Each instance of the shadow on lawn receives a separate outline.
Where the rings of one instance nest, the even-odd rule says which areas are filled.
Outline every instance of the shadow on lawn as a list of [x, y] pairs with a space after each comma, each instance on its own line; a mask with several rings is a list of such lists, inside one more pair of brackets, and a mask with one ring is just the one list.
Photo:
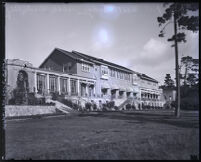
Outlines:
[[92, 114], [88, 113], [78, 115], [81, 117], [90, 116], [99, 117], [103, 117], [112, 119], [116, 119], [125, 120], [129, 122], [130, 123], [145, 123], [150, 122], [163, 124], [167, 124], [179, 127], [188, 128], [199, 128], [199, 119], [198, 115], [190, 114], [184, 114], [186, 113], [181, 114], [181, 117], [177, 119], [174, 115], [173, 113], [165, 114], [155, 114], [147, 112], [131, 112], [127, 113], [123, 112], [114, 112], [116, 113], [110, 112], [98, 112], [100, 113]]

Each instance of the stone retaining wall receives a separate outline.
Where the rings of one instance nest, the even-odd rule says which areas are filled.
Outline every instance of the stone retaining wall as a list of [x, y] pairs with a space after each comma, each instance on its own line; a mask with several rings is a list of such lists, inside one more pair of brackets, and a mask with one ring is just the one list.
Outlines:
[[56, 107], [54, 106], [39, 106], [23, 105], [6, 105], [5, 108], [5, 117], [18, 116], [26, 116], [42, 114], [51, 114], [56, 113]]

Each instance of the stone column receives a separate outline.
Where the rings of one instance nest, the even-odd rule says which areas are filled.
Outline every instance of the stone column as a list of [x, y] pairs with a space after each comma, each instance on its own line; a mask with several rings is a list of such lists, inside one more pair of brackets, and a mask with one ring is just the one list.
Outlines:
[[57, 79], [57, 84], [59, 95], [61, 94], [61, 89], [60, 80], [60, 76], [58, 76]]
[[118, 88], [115, 92], [115, 97], [117, 100], [119, 92]]
[[77, 93], [79, 97], [80, 95], [80, 82], [78, 78], [77, 80]]
[[38, 92], [37, 87], [37, 72], [35, 72], [34, 75], [34, 83], [35, 93], [37, 93]]
[[68, 94], [70, 97], [71, 93], [71, 87], [70, 82], [70, 78], [68, 78]]
[[139, 110], [142, 110], [142, 95], [141, 97], [142, 93], [140, 89], [139, 94], [139, 98], [140, 102], [139, 100], [140, 104]]
[[50, 93], [49, 80], [49, 74], [47, 74], [47, 93], [49, 94]]
[[96, 95], [96, 86], [94, 82], [93, 91], [93, 97], [97, 96]]
[[86, 92], [88, 98], [89, 96], [89, 84], [87, 82], [86, 87]]

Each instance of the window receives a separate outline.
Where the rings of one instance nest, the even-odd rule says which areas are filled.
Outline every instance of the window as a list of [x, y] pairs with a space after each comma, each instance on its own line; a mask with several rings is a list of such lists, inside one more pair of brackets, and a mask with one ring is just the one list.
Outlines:
[[115, 70], [114, 69], [110, 69], [110, 75], [111, 77], [115, 77]]
[[57, 78], [54, 76], [50, 76], [49, 79], [49, 87], [50, 85], [49, 89], [50, 87], [50, 92], [56, 92], [57, 88]]
[[88, 64], [82, 63], [82, 71], [86, 72], [90, 72], [90, 68]]
[[102, 68], [101, 72], [102, 70], [102, 75], [108, 75], [108, 69], [106, 68]]
[[126, 80], [130, 80], [130, 74], [126, 73], [123, 75], [125, 76], [124, 79]]
[[119, 80], [120, 76], [118, 70], [117, 73], [117, 77]]
[[63, 72], [70, 72], [70, 71], [72, 67], [72, 63], [70, 62], [68, 63], [63, 65]]
[[47, 76], [38, 74], [37, 77], [37, 91], [41, 94], [43, 92], [44, 92], [46, 85], [46, 77]]
[[61, 92], [66, 93], [68, 90], [68, 84], [67, 80], [68, 82], [67, 78], [61, 78], [60, 81], [61, 88]]
[[76, 94], [76, 80], [70, 80], [70, 85], [71, 83], [70, 87], [71, 85], [71, 94], [74, 95]]
[[130, 82], [130, 74], [128, 74], [128, 79]]
[[120, 72], [120, 79], [123, 79], [123, 74], [124, 73]]

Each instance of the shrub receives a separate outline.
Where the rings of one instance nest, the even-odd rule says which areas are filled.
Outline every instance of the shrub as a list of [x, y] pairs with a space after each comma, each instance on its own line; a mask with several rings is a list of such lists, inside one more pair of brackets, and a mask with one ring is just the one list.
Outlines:
[[55, 103], [51, 102], [50, 103], [46, 103], [43, 105], [51, 106], [55, 106]]
[[57, 92], [52, 92], [51, 94], [52, 96], [52, 100], [57, 100], [58, 99], [59, 93]]
[[34, 93], [29, 93], [28, 96], [28, 105], [35, 105], [37, 102], [37, 97], [36, 99]]
[[118, 110], [118, 107], [116, 106], [113, 107], [115, 108], [113, 109]]
[[126, 110], [130, 110], [132, 106], [130, 105], [132, 104], [127, 104], [126, 106]]
[[72, 101], [67, 99], [62, 99], [61, 102], [66, 105], [70, 107], [74, 106], [73, 105]]
[[15, 105], [15, 99], [13, 98], [11, 98], [8, 102], [9, 105]]
[[107, 103], [103, 103], [102, 106], [103, 106], [102, 110], [105, 111], [107, 111]]
[[115, 102], [114, 101], [110, 101], [110, 105], [112, 109], [115, 105]]
[[97, 106], [95, 102], [93, 105], [93, 110], [97, 110]]
[[80, 109], [79, 108], [79, 105], [75, 103], [72, 103], [72, 108], [76, 110]]
[[136, 109], [136, 108], [134, 104], [130, 107], [134, 110]]
[[92, 105], [90, 102], [86, 102], [88, 103], [85, 103], [85, 106], [86, 110], [90, 110]]

